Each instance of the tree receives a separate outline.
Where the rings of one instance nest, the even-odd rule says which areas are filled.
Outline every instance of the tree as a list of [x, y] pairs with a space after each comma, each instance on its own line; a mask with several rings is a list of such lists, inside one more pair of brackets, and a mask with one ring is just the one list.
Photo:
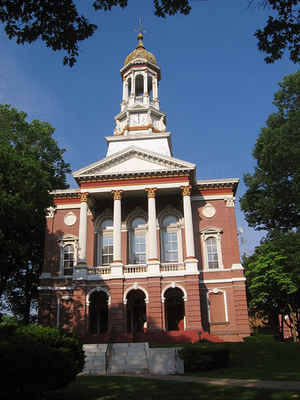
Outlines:
[[37, 297], [38, 278], [43, 260], [43, 252], [45, 229], [45, 220], [47, 208], [52, 205], [52, 200], [49, 190], [66, 187], [66, 173], [70, 171], [69, 164], [65, 163], [62, 157], [64, 150], [59, 148], [53, 137], [54, 130], [47, 122], [34, 121], [30, 123], [26, 121], [26, 114], [6, 105], [0, 105], [0, 266], [0, 297], [5, 293], [8, 301], [19, 298], [19, 304], [13, 305], [20, 308], [20, 301], [24, 302], [22, 316], [28, 320], [32, 299]]
[[[39, 39], [43, 41], [46, 45], [54, 51], [63, 50], [68, 54], [64, 57], [64, 63], [73, 66], [79, 53], [79, 42], [93, 35], [98, 26], [90, 23], [85, 16], [79, 14], [74, 0], [2, 0], [0, 3], [0, 20], [4, 25], [5, 32], [9, 39], [15, 39], [18, 44], [31, 43]], [[191, 8], [189, 4], [189, 0], [153, 0], [156, 15], [162, 17], [169, 15], [173, 15], [179, 12], [184, 14], [188, 14]], [[127, 5], [129, 0], [93, 0], [91, 4], [95, 10], [100, 10], [107, 11], [116, 5], [124, 9]]]
[[[48, 47], [54, 51], [63, 50], [67, 54], [64, 58], [64, 63], [73, 66], [79, 53], [79, 43], [93, 35], [98, 26], [89, 22], [87, 18], [79, 14], [74, 0], [0, 0], [0, 20], [9, 39], [15, 39], [18, 44], [31, 43], [39, 39]], [[300, 52], [298, 44], [300, 33], [300, 11], [298, 7], [300, 0], [263, 0], [263, 4], [272, 8], [277, 17], [270, 16], [264, 29], [256, 31], [255, 35], [258, 39], [258, 48], [270, 55], [264, 59], [269, 63], [281, 58], [285, 49], [289, 50], [291, 60], [296, 63], [300, 61]], [[178, 13], [189, 14], [191, 10], [191, 0], [152, 0], [156, 16], [164, 17]], [[92, 0], [90, 4], [96, 10], [108, 11], [117, 6], [124, 8], [128, 5], [128, 0]], [[247, 0], [251, 3], [255, 0]]]
[[245, 175], [244, 180], [248, 189], [241, 199], [241, 207], [250, 226], [258, 230], [279, 231], [285, 232], [294, 229], [299, 229], [300, 225], [300, 71], [294, 74], [288, 75], [279, 85], [281, 89], [275, 94], [273, 104], [277, 107], [277, 111], [269, 116], [266, 126], [261, 131], [254, 148], [253, 155], [257, 162], [254, 173]]
[[[270, 326], [279, 326], [280, 316], [288, 316], [288, 319], [282, 318], [293, 332], [294, 339], [300, 332], [300, 267], [299, 263], [300, 255], [300, 232], [291, 232], [289, 233], [283, 233], [263, 240], [260, 245], [255, 250], [254, 254], [244, 259], [245, 274], [247, 281], [247, 292], [249, 304], [252, 311], [258, 312], [267, 317]], [[281, 337], [283, 333], [283, 326], [281, 326]]]
[[258, 49], [268, 54], [265, 58], [266, 63], [273, 63], [277, 60], [283, 58], [284, 50], [288, 49], [290, 56], [290, 60], [295, 63], [300, 63], [300, 48], [299, 44], [300, 40], [300, 0], [265, 0], [263, 5], [271, 7], [276, 16], [269, 16], [266, 24], [263, 29], [259, 29], [254, 33], [258, 40]]

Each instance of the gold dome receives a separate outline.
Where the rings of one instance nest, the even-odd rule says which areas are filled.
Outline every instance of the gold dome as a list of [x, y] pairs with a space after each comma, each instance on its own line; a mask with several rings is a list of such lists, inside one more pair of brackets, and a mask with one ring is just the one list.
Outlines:
[[134, 60], [140, 58], [146, 59], [149, 62], [153, 64], [157, 65], [157, 62], [155, 56], [150, 52], [146, 50], [144, 46], [142, 40], [144, 35], [140, 32], [138, 35], [138, 44], [135, 50], [132, 51], [126, 58], [124, 62], [124, 66], [128, 64]]

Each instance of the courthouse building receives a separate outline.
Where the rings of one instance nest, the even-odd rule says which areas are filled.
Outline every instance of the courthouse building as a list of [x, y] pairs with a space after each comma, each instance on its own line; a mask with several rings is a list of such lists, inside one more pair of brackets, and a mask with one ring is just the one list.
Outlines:
[[116, 115], [113, 135], [105, 138], [107, 145], [106, 157], [72, 173], [79, 188], [53, 191], [55, 208], [51, 208], [47, 217], [47, 228], [45, 248], [45, 262], [40, 281], [40, 321], [45, 324], [75, 330], [88, 342], [145, 340], [161, 342], [167, 341], [196, 340], [202, 336], [237, 342], [249, 334], [244, 272], [240, 262], [234, 203], [239, 180], [235, 178], [197, 180], [195, 164], [172, 157], [171, 132], [166, 130], [166, 115], [160, 109], [158, 86], [161, 76], [161, 72], [154, 55], [147, 51], [143, 44], [143, 35], [139, 32], [137, 48], [127, 56], [121, 69], [122, 85], [121, 111]]

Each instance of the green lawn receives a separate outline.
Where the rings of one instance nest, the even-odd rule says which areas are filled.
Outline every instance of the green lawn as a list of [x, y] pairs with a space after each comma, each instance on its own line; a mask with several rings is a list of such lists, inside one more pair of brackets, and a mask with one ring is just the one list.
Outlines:
[[141, 378], [115, 377], [78, 377], [75, 383], [69, 385], [66, 389], [54, 392], [47, 393], [46, 400], [148, 400], [193, 400], [191, 399], [209, 400], [300, 400], [300, 392], [290, 392], [274, 391], [259, 389], [249, 389], [237, 387], [219, 387], [208, 385], [202, 385], [194, 383], [182, 383], [153, 380], [145, 380]]
[[276, 380], [300, 380], [300, 343], [281, 343], [275, 342], [273, 343], [229, 343], [227, 344], [231, 351], [230, 364], [227, 368], [189, 374], [190, 375], [229, 378], [244, 378], [253, 379]]

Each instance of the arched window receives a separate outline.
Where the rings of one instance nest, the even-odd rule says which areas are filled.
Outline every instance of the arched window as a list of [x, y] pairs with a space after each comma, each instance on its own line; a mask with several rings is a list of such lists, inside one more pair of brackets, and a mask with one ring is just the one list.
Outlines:
[[217, 242], [215, 237], [210, 237], [206, 239], [206, 247], [208, 262], [208, 268], [211, 269], [216, 269], [219, 267], [218, 260]]
[[112, 264], [113, 258], [113, 223], [112, 219], [108, 218], [108, 219], [103, 220], [98, 231], [98, 244], [97, 261], [97, 265], [103, 266]]
[[222, 253], [221, 246], [221, 242], [222, 230], [216, 227], [208, 227], [201, 230], [202, 245], [203, 253], [203, 265], [204, 269], [210, 269], [208, 270], [217, 269], [223, 269]]
[[151, 98], [152, 97], [153, 83], [153, 78], [150, 76], [148, 76], [148, 94]]
[[137, 75], [135, 81], [135, 95], [136, 97], [143, 96], [144, 90], [144, 79], [143, 75]]
[[63, 275], [69, 276], [73, 275], [73, 271], [74, 267], [77, 263], [78, 240], [75, 236], [68, 234], [59, 239], [58, 241], [60, 257], [59, 266], [60, 270], [60, 274]]
[[172, 262], [178, 262], [179, 259], [178, 254], [179, 254], [178, 249], [178, 222], [176, 216], [170, 215], [164, 218], [162, 222], [162, 258], [163, 262], [167, 263]]
[[131, 82], [131, 78], [129, 78], [127, 82], [128, 82], [128, 97], [127, 95], [128, 99], [131, 94], [131, 85], [132, 87]]
[[130, 237], [130, 260], [129, 260], [131, 264], [146, 264], [146, 222], [144, 218], [140, 217], [137, 217], [132, 220], [131, 224]]
[[71, 275], [73, 274], [74, 258], [74, 245], [72, 244], [67, 244], [63, 249], [63, 274], [66, 275]]

